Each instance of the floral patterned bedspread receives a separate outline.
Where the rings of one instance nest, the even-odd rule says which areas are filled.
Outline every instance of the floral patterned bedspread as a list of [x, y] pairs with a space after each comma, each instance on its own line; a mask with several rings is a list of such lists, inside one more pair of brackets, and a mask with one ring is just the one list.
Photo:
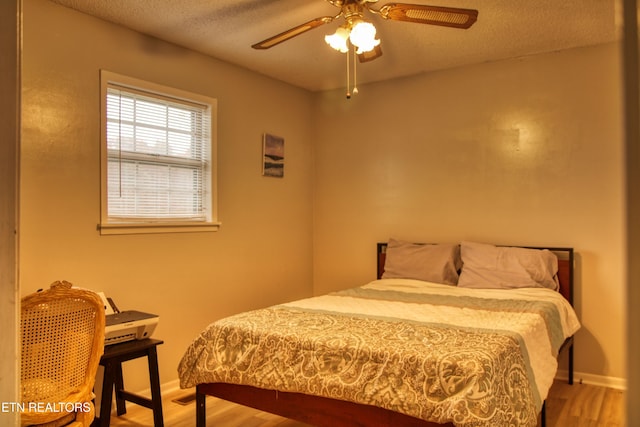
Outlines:
[[563, 341], [577, 331], [579, 324], [573, 309], [557, 292], [546, 289], [524, 289], [500, 290], [468, 289], [404, 279], [377, 280], [362, 287], [239, 314], [212, 323], [189, 346], [178, 367], [181, 387], [186, 388], [202, 383], [224, 382], [322, 396], [382, 407], [418, 418], [439, 423], [452, 422], [458, 426], [537, 426], [537, 415], [552, 383], [557, 367], [556, 355]]

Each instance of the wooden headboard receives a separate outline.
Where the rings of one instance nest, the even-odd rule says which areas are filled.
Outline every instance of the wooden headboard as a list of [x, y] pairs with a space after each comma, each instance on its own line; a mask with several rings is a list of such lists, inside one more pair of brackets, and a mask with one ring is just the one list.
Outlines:
[[[533, 249], [547, 249], [554, 253], [558, 258], [558, 278], [560, 286], [559, 292], [573, 305], [573, 277], [574, 255], [573, 248], [550, 248], [523, 246], [524, 248]], [[377, 244], [377, 277], [379, 280], [384, 272], [384, 266], [386, 258], [386, 252], [387, 242]]]

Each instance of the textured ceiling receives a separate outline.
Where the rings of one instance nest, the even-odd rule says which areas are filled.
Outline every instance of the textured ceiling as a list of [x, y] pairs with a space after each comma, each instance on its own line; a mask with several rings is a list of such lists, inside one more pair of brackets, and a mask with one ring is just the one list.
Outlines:
[[[323, 35], [332, 33], [343, 21], [339, 19], [266, 50], [254, 50], [250, 45], [319, 16], [335, 16], [339, 10], [325, 0], [50, 0], [57, 3], [258, 72], [312, 91], [345, 87], [346, 56], [327, 47]], [[359, 84], [416, 74], [428, 71], [609, 42], [617, 39], [619, 17], [617, 0], [487, 0], [482, 2], [470, 0], [411, 0], [411, 3], [478, 9], [478, 21], [468, 30], [384, 20], [368, 12], [366, 16], [377, 27], [383, 53], [381, 57], [369, 63], [358, 64], [357, 75]], [[378, 8], [388, 2], [382, 0], [374, 7]]]

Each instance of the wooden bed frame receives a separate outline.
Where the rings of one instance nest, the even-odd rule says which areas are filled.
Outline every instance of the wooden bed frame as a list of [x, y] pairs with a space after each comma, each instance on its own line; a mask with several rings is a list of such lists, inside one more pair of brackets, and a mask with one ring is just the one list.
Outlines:
[[[423, 427], [434, 427], [453, 426], [452, 423], [441, 424], [425, 421], [383, 408], [328, 398], [288, 392], [282, 392], [241, 385], [221, 383], [208, 383], [196, 385], [196, 427], [206, 427], [206, 396], [208, 395], [313, 425], [321, 426], [330, 425], [334, 427], [374, 426]], [[558, 276], [561, 294], [573, 305], [573, 276], [574, 254], [572, 248], [554, 248], [526, 247], [533, 249], [548, 249], [555, 253], [558, 258], [559, 267]], [[569, 337], [563, 344], [559, 352], [568, 347], [569, 366], [568, 383], [573, 385], [573, 337]], [[386, 243], [377, 243], [377, 279], [382, 276], [386, 254]], [[545, 425], [545, 404], [543, 404], [541, 415], [542, 427]]]

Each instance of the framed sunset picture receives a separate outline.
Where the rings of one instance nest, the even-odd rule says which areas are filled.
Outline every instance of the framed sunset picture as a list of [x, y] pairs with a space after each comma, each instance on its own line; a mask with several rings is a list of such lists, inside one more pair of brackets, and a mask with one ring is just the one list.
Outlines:
[[279, 177], [284, 177], [284, 138], [267, 133], [263, 134], [263, 164], [262, 173], [264, 176]]

